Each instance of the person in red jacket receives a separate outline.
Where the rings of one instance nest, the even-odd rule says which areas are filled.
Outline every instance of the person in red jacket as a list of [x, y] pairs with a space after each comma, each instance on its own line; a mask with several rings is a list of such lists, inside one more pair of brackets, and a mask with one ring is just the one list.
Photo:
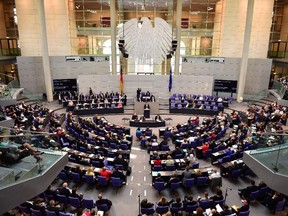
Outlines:
[[110, 171], [105, 169], [107, 168], [103, 167], [100, 172], [100, 176], [105, 176], [107, 182], [108, 181], [110, 180], [110, 175], [113, 173]]
[[202, 146], [202, 152], [204, 155], [209, 148], [209, 146], [208, 142], [205, 142]]

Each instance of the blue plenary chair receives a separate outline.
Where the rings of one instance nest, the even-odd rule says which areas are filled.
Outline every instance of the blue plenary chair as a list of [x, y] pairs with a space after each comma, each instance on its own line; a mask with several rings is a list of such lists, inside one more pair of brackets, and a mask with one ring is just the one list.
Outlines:
[[101, 205], [97, 205], [98, 212], [99, 211], [103, 211], [105, 213], [109, 211], [108, 205], [107, 204], [103, 204]]
[[194, 204], [196, 205], [187, 205], [185, 209], [184, 208], [185, 212], [189, 213], [189, 215], [193, 214], [194, 210], [195, 212], [198, 207], [198, 204]]
[[238, 216], [249, 216], [250, 212], [249, 210], [244, 212], [240, 212], [239, 211]]
[[172, 190], [176, 190], [181, 187], [182, 182], [180, 180], [179, 182], [171, 183], [170, 184], [170, 189]]
[[57, 194], [56, 197], [57, 195], [57, 199], [59, 203], [62, 203], [66, 206], [68, 204], [68, 200], [66, 196], [65, 195]]
[[24, 213], [29, 214], [30, 214], [30, 210], [27, 206], [23, 206], [19, 205], [18, 208], [18, 210]]
[[159, 193], [160, 195], [160, 192], [164, 190], [165, 188], [165, 182], [155, 182], [154, 181], [153, 186]]
[[97, 181], [97, 185], [103, 187], [107, 186], [107, 184], [106, 177], [104, 176], [98, 176]]
[[94, 176], [92, 175], [84, 175], [84, 179], [87, 184], [89, 185], [89, 189], [92, 189], [95, 184], [96, 180]]
[[94, 200], [92, 199], [83, 198], [82, 201], [82, 205], [83, 209], [90, 209], [90, 210], [95, 207]]
[[123, 186], [121, 178], [117, 177], [111, 177], [111, 185], [114, 187], [116, 187], [116, 194], [118, 190], [118, 189]]
[[197, 177], [196, 180], [196, 185], [199, 186], [203, 186], [201, 187], [206, 186], [207, 186], [207, 177]]
[[210, 158], [212, 153], [212, 149], [208, 149], [204, 154], [205, 159], [206, 158]]
[[74, 183], [80, 184], [82, 181], [81, 177], [79, 173], [71, 172], [72, 179]]
[[163, 169], [162, 165], [154, 165], [153, 167], [153, 171], [163, 171]]
[[45, 208], [45, 212], [46, 216], [58, 216], [56, 212], [54, 211], [50, 211], [46, 209]]
[[172, 214], [173, 215], [177, 215], [179, 211], [180, 212], [183, 211], [183, 207], [171, 207], [170, 210]]
[[258, 198], [259, 192], [259, 190], [257, 190], [255, 191], [250, 193], [248, 199], [251, 203], [252, 202], [254, 201]]
[[81, 205], [80, 199], [77, 197], [69, 197], [68, 196], [69, 204], [75, 208], [79, 208]]
[[144, 214], [149, 215], [153, 215], [155, 211], [154, 206], [150, 208], [141, 208], [141, 213]]
[[31, 208], [30, 211], [31, 211], [31, 215], [34, 216], [42, 216], [43, 215], [41, 211], [42, 210], [36, 210]]
[[195, 179], [194, 178], [190, 178], [188, 179], [184, 179], [183, 182], [183, 187], [186, 189], [188, 189], [192, 187], [195, 183]]
[[242, 171], [241, 169], [236, 169], [238, 170], [233, 170], [230, 175], [230, 177], [235, 178], [237, 178], [241, 175]]
[[61, 171], [58, 175], [59, 176], [57, 177], [63, 181], [67, 181], [68, 179], [68, 178], [65, 171]]
[[193, 169], [198, 169], [199, 167], [199, 162], [194, 162], [191, 167]]
[[221, 207], [223, 207], [225, 200], [226, 199], [221, 199], [223, 200], [215, 200], [214, 203], [215, 207], [218, 203]]
[[166, 214], [169, 210], [169, 207], [167, 206], [157, 206], [156, 209], [156, 213], [162, 215]]
[[166, 171], [174, 171], [176, 169], [174, 164], [172, 165], [166, 165]]
[[200, 207], [205, 210], [209, 208], [213, 208], [214, 204], [213, 200], [200, 200], [199, 203], [199, 207]]
[[71, 213], [59, 212], [59, 216], [73, 216], [75, 215]]
[[274, 210], [274, 214], [277, 212], [282, 211], [284, 208], [286, 203], [286, 199], [282, 199], [284, 200], [277, 202], [277, 203]]

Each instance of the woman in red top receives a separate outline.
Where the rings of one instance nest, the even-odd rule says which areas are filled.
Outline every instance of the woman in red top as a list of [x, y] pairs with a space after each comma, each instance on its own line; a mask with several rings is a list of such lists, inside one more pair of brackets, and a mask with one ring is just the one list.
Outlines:
[[107, 182], [108, 180], [109, 182], [110, 176], [112, 173], [111, 171], [105, 169], [107, 168], [103, 167], [100, 172], [100, 176], [105, 176]]
[[159, 155], [156, 159], [155, 161], [154, 159], [154, 166], [157, 165], [161, 165], [161, 161], [159, 157]]
[[207, 142], [203, 144], [202, 147], [202, 152], [204, 155], [209, 148], [209, 144]]

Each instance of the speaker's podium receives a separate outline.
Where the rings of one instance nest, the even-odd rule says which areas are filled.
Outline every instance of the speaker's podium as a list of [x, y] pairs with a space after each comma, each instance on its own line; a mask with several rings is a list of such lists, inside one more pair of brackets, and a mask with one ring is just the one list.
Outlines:
[[150, 110], [151, 109], [148, 108], [144, 109], [144, 115], [145, 119], [149, 119], [150, 117]]

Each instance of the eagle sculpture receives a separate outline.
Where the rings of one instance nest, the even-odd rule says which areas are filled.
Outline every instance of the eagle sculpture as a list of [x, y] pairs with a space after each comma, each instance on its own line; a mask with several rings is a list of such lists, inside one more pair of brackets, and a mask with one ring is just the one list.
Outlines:
[[154, 63], [159, 64], [165, 59], [168, 52], [171, 48], [172, 44], [172, 29], [168, 23], [164, 20], [158, 17], [154, 18], [154, 28], [149, 18], [143, 16], [140, 21], [136, 18], [131, 19], [124, 24], [123, 27], [118, 30], [118, 39], [125, 39], [125, 48], [129, 54], [129, 57], [139, 64], [149, 64]]

